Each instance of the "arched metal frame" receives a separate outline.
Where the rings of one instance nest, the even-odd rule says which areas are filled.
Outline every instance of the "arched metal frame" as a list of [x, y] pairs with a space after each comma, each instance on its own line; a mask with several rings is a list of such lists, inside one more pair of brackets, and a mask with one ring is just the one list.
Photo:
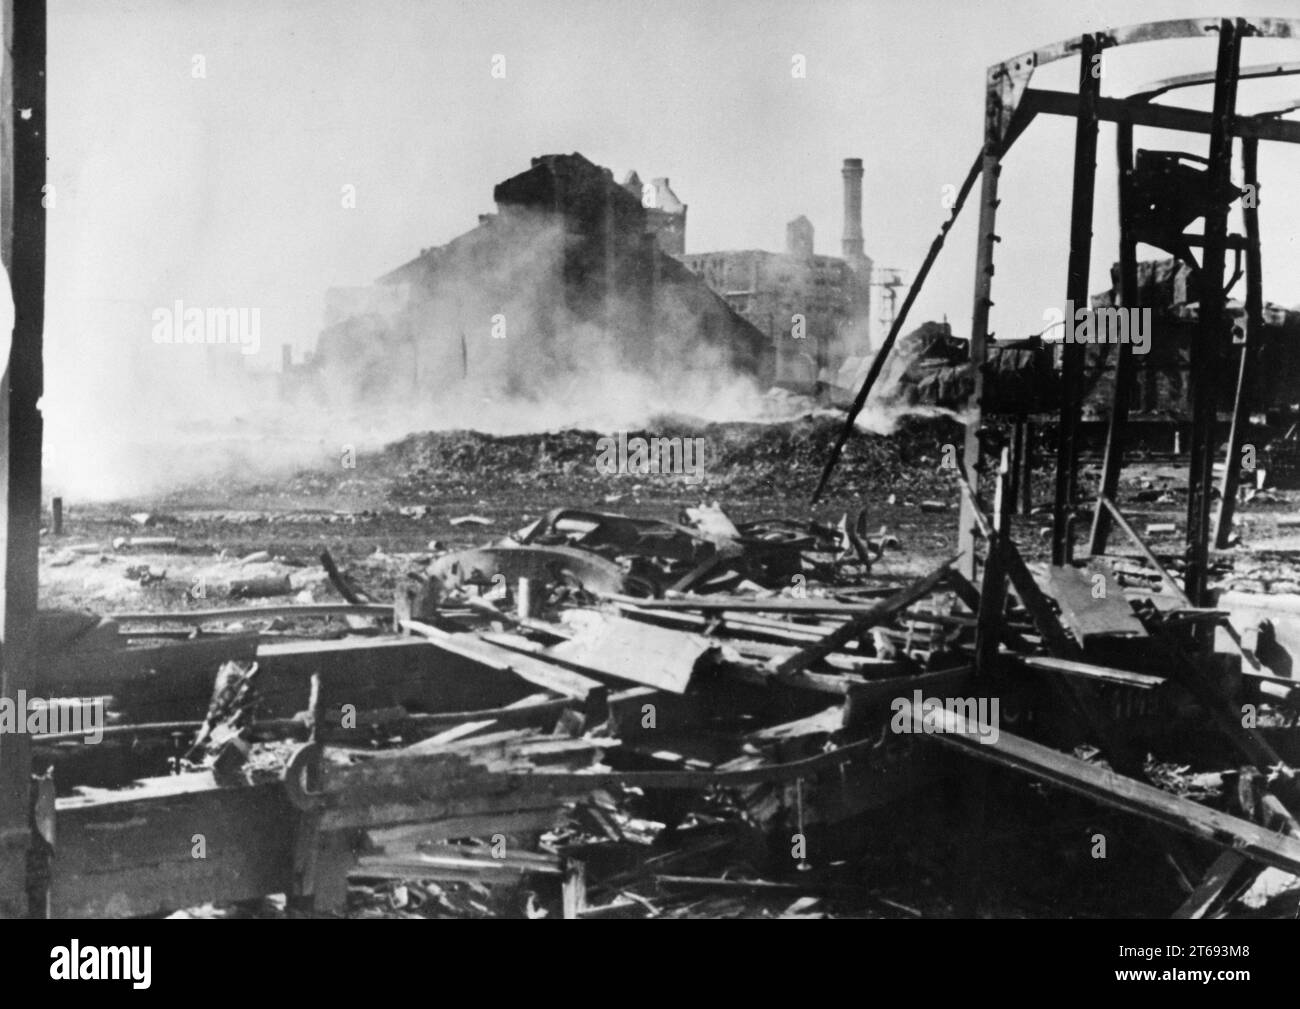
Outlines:
[[[1230, 183], [1233, 142], [1240, 138], [1250, 182], [1259, 140], [1300, 143], [1300, 124], [1280, 118], [1289, 108], [1245, 116], [1236, 114], [1237, 81], [1300, 74], [1300, 63], [1240, 67], [1242, 40], [1247, 37], [1300, 40], [1300, 19], [1185, 19], [1145, 23], [1093, 33], [1039, 47], [990, 67], [986, 77], [985, 128], [971, 332], [971, 357], [975, 373], [974, 407], [966, 422], [963, 459], [971, 478], [984, 468], [979, 435], [994, 267], [998, 184], [1002, 158], [1039, 114], [1074, 116], [1076, 120], [1069, 258], [1065, 299], [1087, 305], [1099, 121], [1117, 123], [1121, 186], [1121, 301], [1132, 305], [1136, 287], [1136, 250], [1124, 205], [1132, 161], [1132, 130], [1142, 126], [1209, 135], [1208, 184]], [[1208, 366], [1211, 349], [1224, 333], [1225, 301], [1221, 283], [1206, 285], [1192, 361], [1192, 454], [1189, 481], [1187, 594], [1196, 605], [1203, 605], [1207, 578], [1215, 412], [1213, 376]], [[1102, 98], [1101, 54], [1116, 47], [1164, 40], [1218, 37], [1216, 70], [1167, 79], [1127, 98]], [[1081, 344], [1063, 347], [1062, 394], [1052, 532], [1052, 563], [1065, 564], [1071, 555], [1071, 517], [1074, 510], [1083, 353]], [[1244, 393], [1262, 319], [1259, 287], [1257, 218], [1252, 208], [1246, 212], [1247, 284], [1247, 325], [1231, 446], [1244, 434]], [[1222, 279], [1226, 252], [1228, 207], [1205, 216], [1201, 274]], [[1113, 494], [1118, 478], [1127, 405], [1121, 392], [1113, 409], [1103, 475], [1103, 498]], [[1075, 93], [1030, 88], [1030, 80], [1038, 66], [1079, 56], [1079, 86]], [[1199, 84], [1214, 84], [1214, 100], [1211, 112], [1151, 104], [1153, 99], [1168, 91]], [[960, 561], [968, 577], [974, 577], [976, 523], [972, 502], [963, 497], [959, 530]], [[1099, 501], [1093, 525], [1092, 552], [1103, 549], [1110, 517]], [[1233, 483], [1219, 517], [1220, 537], [1227, 534], [1235, 488], [1235, 468], [1228, 465]], [[1122, 344], [1117, 363], [1117, 391], [1128, 385], [1119, 381], [1131, 363]]]

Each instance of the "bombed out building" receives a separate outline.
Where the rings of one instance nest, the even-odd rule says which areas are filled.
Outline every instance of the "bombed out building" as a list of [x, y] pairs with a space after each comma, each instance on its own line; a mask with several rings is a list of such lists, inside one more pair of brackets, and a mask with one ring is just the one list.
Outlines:
[[[842, 171], [844, 186], [844, 228], [841, 258], [815, 254], [812, 222], [802, 215], [787, 223], [784, 252], [753, 250], [706, 252], [685, 255], [682, 260], [728, 302], [730, 306], [763, 332], [776, 351], [776, 382], [794, 389], [850, 383], [860, 361], [869, 356], [867, 324], [870, 314], [871, 259], [865, 255], [862, 225], [862, 186], [863, 168], [861, 159], [845, 159]], [[802, 320], [803, 328], [796, 331], [796, 320]]]
[[286, 390], [297, 397], [345, 387], [364, 399], [406, 391], [416, 395], [439, 395], [458, 386], [473, 389], [475, 396], [516, 400], [547, 397], [581, 401], [583, 387], [591, 393], [591, 375], [635, 375], [640, 380], [679, 386], [686, 375], [707, 395], [709, 381], [749, 380], [756, 389], [768, 388], [774, 377], [774, 354], [770, 339], [674, 257], [683, 248], [686, 210], [663, 178], [644, 186], [634, 172], [620, 185], [609, 171], [576, 154], [535, 157], [529, 169], [495, 186], [496, 214], [480, 215], [478, 226], [442, 246], [428, 249], [380, 278], [372, 288], [333, 290], [328, 295], [326, 325], [313, 355], [286, 373]]

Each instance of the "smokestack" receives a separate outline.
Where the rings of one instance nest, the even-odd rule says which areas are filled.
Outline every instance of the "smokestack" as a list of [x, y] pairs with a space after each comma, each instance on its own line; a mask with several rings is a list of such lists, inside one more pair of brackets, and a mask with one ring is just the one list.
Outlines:
[[843, 163], [842, 174], [844, 182], [844, 228], [842, 246], [844, 259], [851, 262], [861, 260], [864, 256], [862, 221], [862, 193], [863, 163], [861, 158], [846, 158]]

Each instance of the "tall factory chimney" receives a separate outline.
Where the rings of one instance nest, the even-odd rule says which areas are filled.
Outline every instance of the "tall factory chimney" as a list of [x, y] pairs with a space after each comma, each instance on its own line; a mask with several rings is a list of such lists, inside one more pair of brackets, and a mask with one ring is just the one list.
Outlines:
[[862, 180], [864, 172], [862, 158], [846, 158], [843, 163], [842, 174], [844, 182], [844, 229], [842, 242], [843, 258], [850, 263], [860, 262], [864, 256], [862, 222]]

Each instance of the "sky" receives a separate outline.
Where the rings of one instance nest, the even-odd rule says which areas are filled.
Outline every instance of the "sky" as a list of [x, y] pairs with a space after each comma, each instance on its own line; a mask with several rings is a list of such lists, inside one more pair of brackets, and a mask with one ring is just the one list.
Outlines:
[[[475, 226], [477, 214], [493, 211], [492, 188], [541, 154], [579, 152], [617, 175], [666, 176], [688, 208], [687, 251], [783, 247], [786, 221], [804, 213], [816, 227], [818, 253], [840, 253], [843, 158], [863, 158], [865, 251], [879, 264], [913, 275], [945, 215], [943, 187], [959, 185], [981, 142], [984, 72], [988, 65], [1050, 41], [1136, 21], [1190, 16], [1300, 13], [1297, 1], [1200, 7], [1183, 2], [880, 0], [598, 0], [374, 0], [346, 3], [335, 0], [49, 0], [49, 172], [46, 414], [56, 438], [99, 426], [104, 408], [164, 427], [173, 418], [141, 416], [140, 384], [158, 381], [140, 362], [167, 349], [150, 343], [153, 310], [175, 304], [260, 308], [261, 348], [248, 364], [274, 369], [285, 341], [302, 353], [320, 330], [326, 287], [362, 284]], [[1041, 330], [1043, 312], [1064, 299], [1072, 126], [1063, 120], [1035, 123], [1006, 161], [992, 327], [1001, 337]], [[1266, 298], [1289, 305], [1300, 302], [1300, 206], [1279, 183], [1296, 176], [1300, 154], [1266, 144], [1261, 159]], [[913, 311], [913, 322], [947, 317], [960, 337], [968, 335], [974, 250], [973, 201]], [[1105, 92], [1124, 95], [1146, 81], [1214, 66], [1214, 42], [1197, 40], [1135, 47], [1106, 57]], [[1092, 290], [1102, 289], [1115, 245], [1112, 131], [1102, 127]], [[1300, 78], [1241, 86], [1240, 109], [1300, 95]], [[1300, 58], [1300, 45], [1248, 39], [1243, 63]], [[1202, 138], [1138, 131], [1138, 146], [1176, 145], [1204, 154]], [[1034, 85], [1073, 89], [1073, 60], [1040, 69]], [[222, 408], [218, 389], [176, 405], [192, 422]], [[1178, 102], [1208, 108], [1209, 89], [1180, 93]], [[794, 55], [806, 60], [806, 78], [791, 75]]]

